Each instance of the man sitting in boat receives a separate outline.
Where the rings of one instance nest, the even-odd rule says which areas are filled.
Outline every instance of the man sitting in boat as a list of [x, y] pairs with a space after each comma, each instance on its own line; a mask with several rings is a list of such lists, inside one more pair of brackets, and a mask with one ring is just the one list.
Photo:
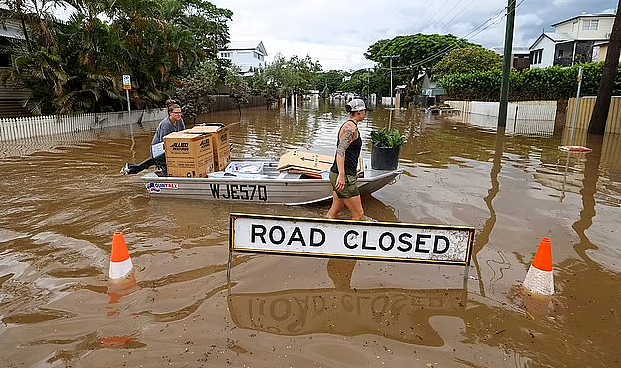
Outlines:
[[161, 121], [158, 126], [151, 143], [151, 157], [139, 164], [126, 163], [121, 171], [124, 174], [136, 174], [154, 165], [156, 165], [166, 176], [166, 163], [163, 144], [164, 138], [167, 135], [174, 132], [178, 132], [186, 129], [182, 116], [182, 110], [179, 104], [173, 103], [168, 105], [168, 116]]

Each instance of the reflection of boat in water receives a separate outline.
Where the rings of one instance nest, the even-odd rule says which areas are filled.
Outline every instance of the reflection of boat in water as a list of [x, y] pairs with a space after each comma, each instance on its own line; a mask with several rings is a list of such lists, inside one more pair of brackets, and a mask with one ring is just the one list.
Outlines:
[[[194, 198], [198, 199], [246, 203], [250, 202], [298, 205], [319, 202], [332, 198], [332, 188], [327, 171], [318, 170], [313, 173], [297, 170], [282, 171], [278, 170], [282, 163], [278, 159], [255, 158], [242, 161], [233, 161], [225, 171], [212, 173], [204, 178], [164, 177], [152, 172], [141, 177], [148, 191], [154, 197]], [[361, 195], [368, 195], [393, 182], [403, 170], [375, 170], [371, 168], [370, 160], [364, 160], [362, 175], [358, 179], [358, 185]], [[298, 161], [304, 162], [311, 167], [318, 165], [315, 156], [305, 158], [301, 155]], [[326, 166], [325, 162], [319, 161], [319, 166]]]
[[380, 335], [395, 340], [407, 343], [429, 346], [441, 346], [445, 343], [429, 323], [430, 316], [459, 316], [465, 308], [468, 293], [462, 289], [435, 289], [429, 290], [383, 289], [351, 290], [319, 289], [303, 290], [288, 290], [270, 293], [233, 293], [228, 295], [228, 304], [232, 319], [238, 327], [282, 335], [294, 336], [318, 333], [328, 333], [346, 336], [366, 334]]

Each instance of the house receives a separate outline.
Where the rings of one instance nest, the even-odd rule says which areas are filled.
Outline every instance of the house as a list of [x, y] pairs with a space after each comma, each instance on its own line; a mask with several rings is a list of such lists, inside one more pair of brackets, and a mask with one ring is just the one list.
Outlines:
[[[606, 58], [609, 41], [607, 41], [603, 42], [595, 43], [593, 47], [593, 53], [592, 62], [604, 62]], [[621, 55], [620, 57], [620, 63], [621, 61]]]
[[262, 41], [245, 41], [241, 42], [230, 42], [224, 50], [219, 51], [218, 57], [224, 59], [228, 59], [232, 61], [232, 63], [240, 67], [241, 71], [245, 76], [249, 76], [253, 75], [254, 71], [265, 67], [265, 57], [268, 55]]
[[577, 62], [589, 62], [593, 60], [593, 51], [596, 44], [607, 41], [610, 37], [615, 16], [615, 14], [590, 14], [582, 13], [581, 15], [553, 24], [554, 32], [543, 32], [529, 48], [530, 68], [544, 68], [555, 65], [570, 66]]
[[[0, 83], [0, 117], [12, 117], [29, 115], [28, 110], [22, 106], [21, 101], [28, 97], [29, 93], [24, 90], [18, 90], [6, 87]], [[0, 50], [12, 41], [23, 39], [21, 26], [18, 20], [9, 18], [5, 18], [0, 21]], [[12, 66], [12, 59], [10, 54], [0, 51], [0, 74], [1, 73]], [[0, 8], [0, 13], [5, 11]]]
[[[511, 67], [521, 71], [525, 69], [529, 69], [530, 64], [530, 60], [529, 56], [530, 54], [529, 47], [525, 46], [515, 46], [512, 48]], [[500, 46], [490, 48], [491, 51], [493, 51], [499, 55], [504, 57], [504, 47]]]

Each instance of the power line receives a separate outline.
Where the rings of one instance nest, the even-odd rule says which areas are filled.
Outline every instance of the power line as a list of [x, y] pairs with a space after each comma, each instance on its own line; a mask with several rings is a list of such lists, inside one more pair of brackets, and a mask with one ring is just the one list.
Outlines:
[[[449, 14], [464, 0], [460, 0], [456, 2], [451, 9], [446, 12], [445, 15]], [[433, 26], [435, 27], [436, 26], [440, 24], [440, 20], [439, 20], [435, 22]], [[456, 14], [459, 15], [459, 13]]]
[[[430, 9], [437, 3], [441, 5], [439, 6], [442, 6], [442, 3], [440, 2], [429, 1], [429, 2], [426, 8], [425, 9], [418, 17], [413, 23], [417, 23], [419, 20], [429, 18], [425, 16]], [[410, 29], [411, 32], [414, 32], [414, 27], [413, 25]]]
[[[458, 47], [457, 39], [452, 45], [450, 45], [434, 54], [420, 61], [410, 65], [401, 67], [395, 67], [395, 69], [401, 70], [417, 68], [422, 65], [431, 61], [449, 52]], [[487, 29], [501, 21], [506, 15], [505, 13], [503, 16], [479, 30], [477, 30], [501, 14], [503, 10], [508, 9], [507, 6], [496, 13], [482, 24], [475, 28], [463, 38], [468, 40], [473, 38]], [[521, 0], [516, 6], [516, 9], [522, 4], [525, 0]], [[517, 0], [512, 0], [514, 4]]]

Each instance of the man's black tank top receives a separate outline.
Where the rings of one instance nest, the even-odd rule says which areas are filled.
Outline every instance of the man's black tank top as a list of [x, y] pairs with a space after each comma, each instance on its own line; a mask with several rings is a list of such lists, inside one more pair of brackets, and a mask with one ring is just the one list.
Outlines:
[[[362, 140], [358, 131], [358, 138], [350, 143], [349, 147], [345, 150], [345, 175], [352, 175], [356, 176], [357, 172], [358, 162], [361, 150], [362, 144]], [[332, 166], [330, 170], [333, 172], [338, 174], [338, 169], [336, 161], [336, 153], [335, 158]], [[340, 131], [347, 121], [339, 129], [339, 137], [340, 135]], [[337, 137], [337, 148], [340, 142], [340, 141]]]

